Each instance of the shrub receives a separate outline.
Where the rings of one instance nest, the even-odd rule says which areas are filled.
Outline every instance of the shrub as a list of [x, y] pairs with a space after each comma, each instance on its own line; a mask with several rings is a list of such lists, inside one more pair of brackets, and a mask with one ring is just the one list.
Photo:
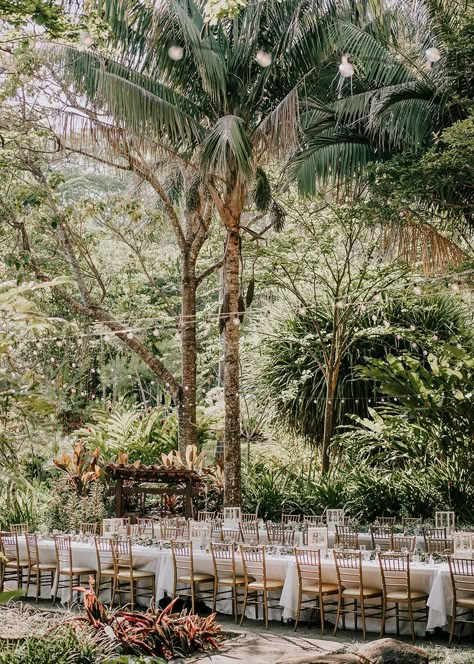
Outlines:
[[70, 626], [60, 628], [43, 637], [30, 638], [20, 644], [0, 649], [0, 664], [94, 664], [104, 659], [98, 646], [84, 630], [73, 630]]

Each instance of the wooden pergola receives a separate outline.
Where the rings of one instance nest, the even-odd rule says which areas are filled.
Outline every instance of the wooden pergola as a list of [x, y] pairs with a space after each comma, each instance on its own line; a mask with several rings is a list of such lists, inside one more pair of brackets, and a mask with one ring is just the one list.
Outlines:
[[[125, 512], [126, 497], [142, 495], [144, 501], [146, 494], [153, 495], [184, 496], [184, 509], [186, 518], [192, 518], [192, 497], [200, 492], [200, 486], [202, 482], [202, 478], [196, 471], [183, 468], [175, 468], [159, 465], [120, 464], [110, 463], [103, 469], [115, 482], [116, 517], [122, 517]], [[162, 486], [152, 486], [158, 484]]]

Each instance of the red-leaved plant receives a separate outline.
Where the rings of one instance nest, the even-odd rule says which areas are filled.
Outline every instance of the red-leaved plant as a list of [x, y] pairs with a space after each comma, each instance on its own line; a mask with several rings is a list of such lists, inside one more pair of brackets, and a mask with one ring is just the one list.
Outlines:
[[97, 630], [100, 639], [115, 640], [124, 654], [144, 655], [164, 658], [166, 660], [185, 656], [195, 652], [202, 652], [219, 647], [219, 643], [223, 638], [221, 626], [216, 624], [214, 613], [205, 618], [188, 612], [172, 613], [177, 597], [163, 610], [153, 606], [143, 613], [119, 609], [109, 612], [96, 595], [93, 588], [94, 581], [91, 577], [89, 589], [81, 587], [76, 589], [84, 593], [85, 616], [80, 616], [74, 620], [90, 625]]

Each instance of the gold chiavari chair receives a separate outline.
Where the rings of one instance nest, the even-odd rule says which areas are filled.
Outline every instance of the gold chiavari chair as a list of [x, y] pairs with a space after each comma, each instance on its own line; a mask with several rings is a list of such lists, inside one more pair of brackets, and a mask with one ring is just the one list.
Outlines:
[[136, 524], [130, 524], [127, 528], [127, 537], [134, 537], [134, 538], [138, 537], [142, 535], [144, 531], [144, 526], [138, 523]]
[[[171, 547], [174, 570], [174, 577], [173, 596], [182, 595], [191, 596], [191, 609], [194, 614], [195, 608], [195, 601], [196, 589], [201, 585], [215, 584], [215, 579], [213, 575], [194, 572], [193, 541], [171, 541]], [[211, 593], [205, 591], [205, 596], [214, 596], [214, 588]], [[185, 587], [178, 590], [178, 585], [184, 585]]]
[[88, 536], [92, 537], [97, 535], [99, 531], [99, 524], [97, 523], [81, 523], [80, 526], [79, 533], [84, 536]]
[[197, 516], [197, 521], [212, 521], [215, 519], [216, 513], [215, 511], [198, 511]]
[[325, 525], [325, 519], [324, 515], [306, 515], [304, 516], [303, 517], [303, 522], [304, 526], [310, 526], [321, 527]]
[[[56, 556], [56, 566], [57, 570], [55, 587], [53, 591], [53, 605], [55, 602], [60, 588], [69, 588], [69, 603], [73, 602], [73, 589], [75, 585], [74, 579], [77, 579], [77, 585], [80, 585], [80, 579], [84, 576], [91, 576], [96, 577], [97, 571], [96, 569], [89, 567], [74, 565], [73, 560], [71, 536], [60, 536], [58, 535], [54, 537]], [[66, 577], [67, 581], [61, 583], [61, 577]]]
[[240, 529], [226, 529], [222, 528], [222, 542], [231, 542], [242, 543], [242, 537]]
[[285, 527], [297, 525], [301, 523], [301, 515], [297, 515], [293, 514], [283, 513], [281, 519], [281, 525]]
[[[114, 563], [114, 584], [111, 603], [114, 604], [115, 596], [123, 594], [130, 595], [130, 603], [132, 611], [140, 593], [142, 598], [149, 598], [151, 603], [155, 593], [155, 573], [149, 570], [134, 568], [132, 545], [130, 538], [123, 540], [112, 540], [112, 551]], [[148, 582], [149, 586], [139, 587], [139, 582]]]
[[266, 521], [266, 526], [268, 543], [273, 545], [286, 546], [293, 546], [295, 537], [295, 530], [286, 528], [281, 524], [277, 524]]
[[128, 527], [129, 527], [131, 522], [130, 518], [110, 518], [102, 520], [102, 535], [111, 534], [121, 534], [126, 535]]
[[[294, 630], [297, 629], [303, 604], [310, 603], [313, 605], [312, 610], [316, 609], [319, 613], [321, 628], [321, 634], [324, 634], [324, 622], [325, 618], [324, 599], [333, 597], [333, 601], [326, 603], [335, 606], [337, 604], [335, 595], [338, 595], [338, 585], [323, 583], [322, 580], [320, 550], [297, 549], [295, 551], [298, 576], [298, 605]], [[303, 600], [303, 595], [312, 595], [313, 599]], [[335, 613], [335, 609], [327, 612], [330, 613]], [[308, 623], [308, 627], [310, 626], [311, 614]]]
[[213, 542], [223, 542], [223, 525], [221, 520], [216, 520], [212, 522], [211, 527], [211, 538]]
[[372, 543], [373, 549], [379, 549], [382, 551], [387, 551], [391, 549], [392, 545], [393, 530], [393, 526], [370, 526], [370, 532]]
[[[238, 588], [245, 586], [245, 577], [236, 575], [234, 544], [232, 543], [227, 544], [221, 543], [211, 543], [211, 550], [213, 559], [214, 573], [214, 578], [213, 611], [216, 611], [217, 596], [231, 593], [232, 598], [235, 621], [238, 622]], [[228, 589], [222, 591], [218, 591], [219, 585]]]
[[337, 524], [335, 526], [335, 545], [347, 549], [357, 549], [359, 536], [358, 531], [354, 530], [351, 526], [345, 526]]
[[[377, 588], [365, 586], [363, 582], [362, 563], [362, 554], [359, 552], [334, 550], [334, 555], [338, 584], [338, 603], [334, 635], [336, 635], [340, 617], [343, 617], [343, 625], [345, 629], [345, 614], [354, 614], [354, 624], [357, 631], [357, 619], [360, 610], [362, 625], [363, 639], [366, 639], [366, 617], [380, 617], [380, 606], [366, 605], [366, 601], [378, 598], [382, 599], [382, 590]], [[351, 608], [346, 608], [346, 601], [351, 602]]]
[[256, 512], [254, 513], [242, 513], [241, 516], [241, 521], [244, 522], [256, 522], [258, 521], [258, 517]]
[[175, 522], [171, 524], [163, 520], [160, 523], [160, 539], [168, 541], [175, 540], [179, 538], [187, 537], [189, 534], [189, 530], [187, 525], [179, 525]]
[[19, 589], [23, 584], [23, 573], [29, 568], [29, 562], [27, 558], [20, 558], [17, 533], [7, 533], [0, 535], [0, 553], [4, 556], [0, 558], [0, 590], [3, 590], [5, 581], [15, 580]]
[[385, 516], [377, 516], [373, 525], [375, 526], [386, 527], [391, 527], [395, 526], [396, 521], [396, 517], [394, 516], [389, 516], [391, 517]]
[[[52, 592], [54, 583], [54, 579], [56, 571], [56, 563], [42, 563], [40, 559], [38, 546], [37, 535], [25, 533], [25, 537], [27, 548], [28, 560], [26, 596], [28, 596], [29, 587], [33, 577], [36, 588], [35, 597], [36, 604], [41, 592], [41, 587], [49, 584]], [[46, 580], [46, 584], [43, 575], [45, 573], [50, 575], [50, 581]]]
[[[419, 591], [411, 590], [410, 575], [410, 558], [409, 554], [389, 552], [390, 553], [379, 553], [378, 557], [381, 571], [383, 591], [382, 610], [382, 617], [380, 639], [384, 636], [386, 619], [395, 617], [396, 623], [397, 635], [400, 635], [400, 614], [408, 615], [410, 626], [412, 641], [415, 641], [414, 622], [425, 622], [427, 618], [427, 611], [426, 602], [429, 594]], [[387, 604], [394, 604], [393, 608], [387, 608]], [[421, 602], [425, 606], [419, 606]], [[390, 614], [391, 610], [395, 613]]]
[[454, 551], [454, 540], [448, 537], [447, 534], [446, 528], [423, 528], [423, 535], [425, 542], [426, 551], [431, 554], [433, 553], [444, 554], [452, 554]]
[[[258, 608], [259, 604], [263, 604], [265, 626], [268, 630], [268, 609], [281, 606], [278, 603], [274, 605], [269, 604], [269, 593], [282, 590], [284, 585], [284, 581], [267, 578], [266, 569], [265, 546], [252, 546], [240, 545], [243, 564], [245, 581], [244, 592], [244, 602], [240, 624], [242, 625], [245, 615], [245, 611], [248, 604], [255, 604], [256, 612], [256, 619], [258, 619]], [[249, 593], [254, 593], [255, 600], [248, 600]], [[259, 593], [262, 593], [262, 600], [259, 602]]]
[[137, 518], [137, 524], [142, 528], [142, 534], [148, 535], [153, 538], [155, 534], [155, 523], [156, 525], [155, 519], [151, 518]]
[[393, 535], [392, 537], [391, 550], [395, 552], [405, 552], [414, 553], [416, 546], [416, 536], [411, 536]]
[[98, 596], [108, 583], [110, 586], [111, 598], [113, 593], [113, 589], [115, 584], [115, 568], [114, 557], [112, 547], [112, 540], [108, 537], [95, 536], [94, 539], [97, 557], [96, 591]]
[[25, 523], [10, 524], [10, 532], [19, 535], [24, 535], [24, 534], [29, 532], [29, 527], [28, 523], [24, 522]]
[[251, 522], [249, 521], [244, 522], [240, 520], [239, 525], [241, 536], [242, 541], [247, 544], [254, 542], [259, 542], [259, 532], [258, 521]]
[[[455, 558], [449, 555], [448, 559], [453, 595], [452, 614], [449, 644], [451, 644], [453, 637], [456, 623], [463, 625], [466, 623], [474, 625], [474, 559], [469, 559]], [[467, 615], [471, 616], [471, 620], [460, 620]], [[463, 609], [458, 614], [458, 608]]]
[[422, 522], [422, 517], [402, 517], [402, 527], [405, 528], [411, 528], [409, 527], [417, 528], [421, 528]]

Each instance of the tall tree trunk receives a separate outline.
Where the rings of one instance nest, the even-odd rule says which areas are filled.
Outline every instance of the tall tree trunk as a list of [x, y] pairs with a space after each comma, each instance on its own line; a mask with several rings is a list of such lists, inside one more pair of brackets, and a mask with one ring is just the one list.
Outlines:
[[330, 457], [329, 448], [334, 428], [334, 415], [335, 397], [338, 379], [339, 368], [336, 368], [331, 371], [328, 374], [326, 385], [326, 393], [325, 410], [324, 425], [322, 447], [322, 474], [324, 475], [328, 473], [330, 469]]
[[225, 356], [224, 379], [225, 423], [224, 456], [225, 483], [224, 506], [241, 506], [241, 450], [240, 427], [240, 397], [239, 326], [236, 322], [239, 318], [239, 306], [240, 284], [239, 278], [240, 258], [240, 243], [239, 214], [232, 228], [227, 229], [227, 245], [224, 263], [224, 276], [226, 308], [228, 312], [225, 327]]
[[182, 386], [180, 392], [180, 398], [177, 403], [179, 424], [179, 450], [184, 453], [188, 445], [193, 445], [197, 443], [196, 412], [196, 366], [197, 362], [196, 333], [196, 297], [197, 283], [194, 262], [185, 256], [183, 260], [183, 271], [181, 287], [182, 306], [181, 333]]

